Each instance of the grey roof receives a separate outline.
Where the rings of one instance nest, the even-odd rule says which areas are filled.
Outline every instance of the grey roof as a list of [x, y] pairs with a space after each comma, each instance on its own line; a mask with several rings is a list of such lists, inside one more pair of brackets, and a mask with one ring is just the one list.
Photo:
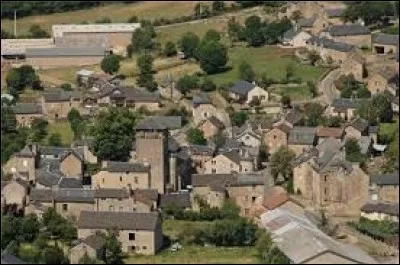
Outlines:
[[18, 103], [14, 106], [12, 106], [12, 108], [15, 114], [40, 114], [42, 113], [42, 109], [41, 106], [35, 103]]
[[87, 228], [90, 229], [108, 229], [129, 230], [140, 230], [155, 231], [157, 225], [160, 221], [159, 214], [154, 212], [150, 213], [123, 212], [108, 212], [100, 211], [96, 212], [92, 211], [82, 211], [80, 215], [77, 223], [77, 227], [81, 229]]
[[173, 129], [177, 129], [182, 127], [182, 117], [180, 116], [149, 116], [151, 117], [147, 117], [138, 124], [135, 128], [137, 130], [162, 130]]
[[129, 198], [130, 194], [129, 193], [126, 189], [96, 189], [94, 192], [94, 197], [97, 198]]
[[1, 264], [28, 264], [15, 256], [7, 253], [3, 253], [1, 256]]
[[353, 121], [350, 125], [351, 126], [357, 130], [361, 132], [365, 132], [368, 128], [369, 124], [368, 121], [365, 120], [361, 118], [357, 118], [357, 119]]
[[215, 148], [211, 146], [197, 145], [190, 145], [186, 148], [190, 156], [191, 155], [204, 155], [211, 156], [214, 154], [215, 150]]
[[341, 17], [343, 13], [346, 10], [343, 8], [334, 8], [332, 9], [325, 9], [326, 13], [327, 13], [328, 17], [332, 18], [335, 17]]
[[136, 190], [132, 190], [132, 198], [141, 202], [147, 203], [150, 205], [152, 205], [154, 201], [157, 201], [158, 199], [158, 190], [156, 189], [134, 189]]
[[99, 250], [104, 247], [106, 243], [106, 239], [102, 236], [94, 234], [85, 238], [79, 239], [80, 242], [84, 242], [85, 243], [91, 247], [96, 250]]
[[62, 91], [55, 91], [43, 93], [43, 96], [46, 102], [57, 102], [68, 101], [72, 98], [80, 98], [81, 96], [82, 95], [78, 92], [74, 91], [66, 91], [60, 90]]
[[286, 40], [291, 40], [297, 35], [299, 31], [297, 29], [296, 31], [294, 27], [292, 27], [283, 34], [283, 39]]
[[324, 31], [330, 32], [328, 33], [332, 36], [344, 36], [363, 35], [367, 35], [371, 33], [371, 32], [368, 27], [363, 26], [359, 24], [346, 24], [342, 25], [333, 25]]
[[313, 27], [313, 25], [317, 17], [315, 16], [308, 18], [303, 18], [297, 21], [297, 26], [300, 27]]
[[75, 56], [104, 56], [106, 51], [107, 50], [103, 47], [89, 47], [85, 46], [85, 47], [81, 46], [83, 47], [65, 47], [43, 48], [27, 48], [26, 51], [26, 57], [28, 58], [49, 57], [61, 57], [66, 56], [70, 57]]
[[378, 33], [378, 34], [375, 35], [373, 39], [373, 43], [377, 44], [388, 45], [396, 45], [396, 47], [399, 43], [399, 35], [395, 35]]
[[168, 194], [161, 194], [160, 197], [160, 202], [159, 204], [160, 208], [163, 208], [169, 205], [174, 205], [180, 208], [189, 208], [191, 207], [190, 194], [188, 193], [172, 193]]
[[200, 93], [195, 95], [194, 95], [192, 100], [192, 104], [195, 106], [197, 106], [203, 104], [211, 104], [211, 101], [209, 95], [205, 93]]
[[35, 156], [35, 154], [32, 149], [32, 146], [28, 144], [26, 145], [25, 145], [23, 149], [17, 153], [16, 154], [17, 156], [26, 157], [30, 157]]
[[54, 196], [56, 202], [75, 202], [90, 203], [94, 203], [94, 190], [80, 189], [57, 189], [59, 190], [54, 190], [53, 196]]
[[60, 158], [66, 153], [71, 151], [72, 149], [70, 148], [60, 147], [44, 146], [39, 148], [39, 151], [41, 155], [50, 156], [54, 156], [58, 158]]
[[241, 80], [239, 81], [238, 81], [231, 87], [228, 90], [233, 93], [241, 95], [247, 95], [248, 92], [255, 87], [255, 85], [247, 81]]
[[141, 91], [137, 89], [135, 89], [128, 87], [120, 87], [118, 88], [114, 88], [114, 89], [110, 95], [111, 98], [123, 98], [127, 101], [136, 102], [159, 102], [160, 98], [159, 94]]
[[394, 204], [382, 202], [369, 202], [362, 206], [360, 210], [363, 212], [370, 213], [382, 213], [391, 215], [395, 216], [399, 216], [399, 204]]
[[222, 149], [224, 150], [237, 149], [241, 148], [244, 145], [236, 139], [230, 138], [228, 138], [225, 142], [225, 143]]
[[296, 166], [301, 164], [316, 156], [318, 156], [319, 151], [315, 148], [312, 148], [309, 152], [305, 152], [301, 153], [298, 157], [297, 156], [293, 163], [293, 166]]
[[360, 99], [351, 99], [341, 98], [337, 98], [332, 101], [331, 106], [338, 110], [356, 109], [364, 100]]
[[303, 118], [304, 117], [303, 113], [302, 113], [298, 111], [289, 111], [285, 116], [285, 120], [293, 125], [295, 125], [300, 122]]
[[356, 47], [353, 45], [348, 44], [334, 41], [325, 37], [312, 36], [309, 40], [312, 44], [316, 44], [317, 46], [321, 46], [325, 48], [339, 51], [344, 52], [348, 52], [354, 48]]
[[289, 134], [288, 141], [289, 144], [312, 145], [313, 145], [315, 141], [316, 135], [316, 128], [314, 127], [308, 127], [296, 126], [294, 127], [293, 127]]
[[376, 175], [371, 178], [371, 182], [374, 183], [379, 186], [390, 185], [399, 185], [399, 173], [397, 170], [397, 172], [385, 174]]
[[399, 74], [397, 70], [395, 68], [391, 67], [382, 67], [382, 69], [381, 67], [377, 73], [378, 74], [385, 78], [387, 81], [388, 79], [388, 83], [395, 83], [398, 88], [399, 76]]
[[115, 161], [107, 161], [107, 163], [105, 169], [110, 172], [149, 172], [150, 168], [150, 166], [142, 163], [119, 162]]
[[62, 177], [64, 176], [58, 172], [50, 171], [46, 168], [41, 168], [36, 170], [36, 182], [46, 187], [51, 187], [57, 185]]
[[53, 198], [53, 191], [50, 189], [40, 189], [35, 188], [31, 189], [29, 197], [30, 201], [41, 202], [51, 202]]
[[207, 120], [210, 122], [216, 127], [220, 129], [226, 128], [225, 127], [225, 126], [219, 119], [214, 116], [211, 117]]
[[239, 186], [260, 185], [264, 185], [265, 181], [263, 175], [255, 173], [253, 174], [192, 174], [191, 183], [193, 187], [209, 187], [213, 190], [218, 191], [225, 191], [227, 187], [232, 186]]
[[62, 178], [61, 178], [58, 184], [58, 187], [61, 188], [83, 188], [82, 181], [76, 178], [68, 177], [64, 177]]

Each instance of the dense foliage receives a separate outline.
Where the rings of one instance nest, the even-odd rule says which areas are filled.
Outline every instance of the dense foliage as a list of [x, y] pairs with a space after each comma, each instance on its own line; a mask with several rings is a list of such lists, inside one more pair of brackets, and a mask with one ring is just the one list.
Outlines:
[[224, 70], [227, 62], [228, 62], [228, 55], [227, 48], [222, 44], [217, 41], [210, 41], [201, 45], [198, 52], [198, 56], [201, 68], [208, 74], [212, 74], [220, 72]]
[[249, 81], [250, 82], [254, 81], [255, 77], [255, 73], [251, 66], [251, 65], [244, 61], [239, 65], [239, 78], [243, 80]]
[[393, 118], [393, 112], [389, 95], [381, 94], [374, 95], [371, 100], [367, 100], [360, 103], [358, 107], [356, 113], [362, 118], [368, 121], [371, 125], [375, 125], [381, 122], [392, 122]]
[[323, 119], [324, 107], [321, 105], [317, 103], [309, 103], [311, 104], [307, 104], [305, 108], [305, 120], [306, 126], [310, 126], [313, 127], [317, 126], [322, 123], [323, 123]]
[[182, 37], [178, 42], [179, 47], [180, 49], [184, 54], [186, 58], [197, 58], [197, 52], [200, 41], [199, 37], [195, 34], [191, 32], [187, 32], [187, 33], [182, 36]]
[[287, 181], [288, 180], [292, 177], [292, 164], [296, 156], [294, 152], [292, 150], [285, 146], [281, 146], [277, 151], [272, 154], [270, 161], [270, 168], [272, 176], [273, 176], [276, 181], [279, 176], [283, 177], [283, 181]]
[[199, 81], [198, 77], [194, 75], [185, 75], [178, 80], [177, 84], [177, 88], [181, 93], [185, 95], [189, 92], [194, 89], [197, 89], [199, 85], [198, 83]]
[[385, 16], [398, 16], [398, 1], [381, 1], [377, 2], [371, 1], [347, 1], [347, 7], [343, 15], [344, 19], [348, 21], [352, 21], [353, 22], [360, 18], [364, 20], [364, 22], [368, 25], [383, 21]]
[[360, 222], [354, 223], [356, 222], [351, 222], [348, 224], [354, 227], [361, 232], [378, 240], [384, 240], [389, 237], [398, 235], [399, 231], [399, 228], [398, 223], [393, 222], [384, 220], [386, 221], [371, 220], [361, 217], [359, 221]]
[[153, 61], [154, 61], [153, 57], [149, 54], [144, 54], [140, 56], [137, 59], [136, 63], [139, 70], [139, 72], [137, 80], [137, 84], [140, 86], [144, 87], [151, 92], [155, 91], [157, 88], [157, 84], [154, 79], [153, 72]]
[[117, 73], [120, 67], [120, 65], [119, 58], [115, 55], [109, 55], [105, 57], [104, 57], [102, 61], [101, 62], [101, 69], [105, 72], [111, 74]]
[[207, 143], [206, 139], [204, 137], [204, 132], [197, 128], [193, 128], [189, 130], [187, 134], [187, 139], [189, 143], [197, 145], [206, 145]]
[[41, 83], [39, 77], [36, 73], [32, 66], [28, 65], [23, 65], [18, 68], [13, 68], [7, 73], [6, 80], [7, 87], [10, 94], [14, 96], [17, 96], [19, 92], [20, 92], [27, 87], [31, 87], [33, 89], [37, 90], [42, 89]]
[[351, 139], [351, 138], [346, 141], [345, 146], [346, 160], [352, 162], [360, 162], [364, 161], [364, 158], [362, 154], [361, 153], [361, 149], [356, 139]]
[[85, 126], [84, 121], [78, 110], [74, 108], [72, 108], [69, 112], [67, 116], [67, 118], [70, 124], [72, 130], [74, 134], [74, 138], [79, 140], [84, 132]]
[[232, 125], [235, 126], [243, 126], [248, 119], [248, 114], [246, 112], [242, 111], [238, 112], [235, 112], [232, 117], [231, 119], [232, 121]]

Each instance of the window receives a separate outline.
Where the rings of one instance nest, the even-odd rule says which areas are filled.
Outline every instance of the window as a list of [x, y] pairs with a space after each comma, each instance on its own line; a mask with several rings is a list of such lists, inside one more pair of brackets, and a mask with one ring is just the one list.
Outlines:
[[134, 180], [135, 184], [138, 184], [138, 177], [135, 177]]
[[324, 175], [324, 180], [326, 183], [327, 179], [327, 175]]
[[23, 166], [26, 167], [27, 167], [28, 163], [27, 160], [24, 160], [23, 162]]
[[147, 249], [147, 246], [142, 246], [142, 249], [145, 250]]
[[122, 182], [122, 176], [120, 176], [120, 182]]
[[256, 199], [257, 198], [253, 196], [252, 199], [252, 203], [255, 203]]
[[63, 204], [62, 207], [63, 211], [68, 211], [68, 204]]
[[131, 241], [135, 240], [135, 233], [129, 233], [129, 240]]
[[265, 100], [265, 96], [261, 96], [261, 98], [260, 96], [261, 100]]
[[114, 207], [113, 206], [109, 206], [109, 211], [114, 211]]
[[135, 246], [131, 246], [130, 250], [131, 248], [131, 251], [135, 251]]
[[118, 201], [122, 201], [122, 198], [118, 198]]
[[216, 173], [216, 169], [213, 168], [212, 171], [212, 173]]
[[244, 138], [247, 140], [251, 139], [250, 138], [248, 135]]
[[102, 183], [104, 184], [105, 183], [105, 179], [103, 177], [102, 179]]
[[124, 172], [127, 174], [129, 174], [129, 171]]
[[276, 139], [278, 137], [275, 135], [274, 134], [273, 139]]

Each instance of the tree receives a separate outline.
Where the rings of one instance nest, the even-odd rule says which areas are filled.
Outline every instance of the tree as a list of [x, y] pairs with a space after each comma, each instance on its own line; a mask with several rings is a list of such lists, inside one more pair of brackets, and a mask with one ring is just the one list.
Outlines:
[[181, 50], [185, 55], [186, 58], [197, 58], [197, 51], [200, 41], [199, 37], [195, 34], [191, 32], [187, 32], [187, 33], [183, 35], [183, 36], [178, 43]]
[[385, 16], [393, 16], [396, 12], [391, 0], [389, 1], [372, 2], [367, 1], [352, 1], [347, 3], [347, 7], [343, 13], [344, 20], [353, 22], [360, 18], [368, 25], [378, 22], [381, 22]]
[[11, 215], [2, 215], [1, 220], [1, 249], [4, 250], [4, 248], [12, 242], [19, 239], [18, 238], [18, 237], [20, 233], [21, 225], [20, 219], [15, 217]]
[[119, 58], [115, 55], [109, 55], [105, 57], [104, 57], [102, 61], [101, 62], [101, 69], [105, 72], [111, 74], [118, 72], [120, 65]]
[[48, 140], [48, 144], [51, 146], [58, 146], [56, 147], [62, 146], [61, 135], [58, 133], [53, 133], [49, 136]]
[[196, 18], [204, 18], [210, 16], [211, 13], [210, 10], [209, 6], [203, 4], [203, 3], [200, 2], [196, 4], [194, 10], [194, 14]]
[[317, 62], [321, 59], [319, 55], [315, 50], [311, 50], [307, 55], [307, 59], [310, 61], [311, 65], [315, 66], [316, 62]]
[[216, 85], [211, 79], [206, 77], [203, 81], [200, 87], [202, 91], [208, 92], [213, 91], [216, 89]]
[[228, 22], [228, 34], [231, 39], [232, 42], [235, 42], [245, 40], [245, 30], [243, 26], [238, 22], [235, 19], [235, 17], [231, 17]]
[[64, 84], [61, 84], [60, 88], [65, 91], [72, 91], [72, 87], [71, 84], [67, 83], [62, 83]]
[[85, 252], [85, 253], [82, 258], [78, 261], [78, 264], [102, 264], [105, 263], [98, 260], [95, 258], [88, 257], [90, 256]]
[[292, 20], [296, 21], [296, 22], [302, 18], [303, 18], [303, 16], [300, 10], [295, 10], [292, 14], [290, 18]]
[[263, 264], [289, 264], [290, 260], [275, 246], [273, 241], [270, 235], [266, 231], [260, 230], [259, 231], [258, 238], [256, 242], [255, 247], [257, 254], [259, 258]]
[[37, 219], [36, 215], [32, 214], [28, 214], [30, 215], [27, 215], [22, 218], [21, 227], [21, 240], [27, 242], [32, 242], [35, 240], [39, 233], [40, 224], [38, 220]]
[[212, 4], [212, 9], [213, 13], [216, 13], [217, 14], [222, 12], [226, 10], [225, 2], [223, 1], [213, 1]]
[[136, 63], [139, 70], [139, 74], [137, 79], [137, 83], [139, 86], [146, 87], [149, 91], [154, 92], [157, 88], [157, 84], [154, 80], [153, 71], [153, 58], [151, 55], [147, 54], [142, 54], [144, 55], [139, 56]]
[[105, 256], [105, 260], [106, 264], [124, 264], [123, 259], [123, 253], [121, 248], [121, 244], [118, 240], [114, 232], [110, 232], [106, 240], [106, 245], [105, 250], [106, 248]]
[[2, 104], [1, 109], [1, 129], [2, 135], [3, 137], [3, 133], [7, 133], [15, 131], [17, 124], [15, 114], [11, 107], [6, 105]]
[[324, 107], [321, 105], [317, 103], [310, 103], [305, 107], [306, 125], [309, 126], [314, 127], [319, 125], [322, 121], [322, 116], [324, 112]]
[[164, 53], [164, 55], [168, 57], [175, 56], [177, 53], [177, 51], [175, 43], [171, 42], [167, 42], [165, 46]]
[[226, 64], [228, 60], [227, 51], [226, 47], [220, 43], [212, 41], [213, 42], [208, 42], [200, 47], [199, 51], [199, 55], [200, 67], [208, 74], [212, 74], [220, 72], [224, 69]]
[[262, 33], [262, 25], [260, 17], [259, 17], [255, 15], [248, 17], [245, 21], [245, 32], [246, 40], [250, 46], [256, 47], [259, 46], [263, 45], [265, 41], [264, 36]]
[[221, 211], [224, 219], [234, 219], [238, 218], [241, 210], [239, 206], [237, 205], [235, 201], [231, 199], [226, 199], [228, 200], [225, 200], [222, 206]]
[[74, 133], [74, 137], [75, 139], [79, 139], [81, 136], [84, 130], [84, 126], [83, 119], [80, 114], [80, 113], [77, 109], [73, 108], [68, 112], [68, 113], [67, 117], [70, 124], [71, 128]]
[[195, 75], [189, 76], [190, 75], [185, 75], [178, 80], [177, 84], [177, 88], [181, 93], [185, 95], [192, 90], [198, 88], [198, 79]]
[[62, 249], [56, 245], [57, 246], [47, 246], [44, 250], [42, 254], [42, 262], [45, 264], [69, 264], [68, 260], [64, 255], [64, 253]]
[[31, 125], [32, 133], [32, 140], [35, 142], [39, 142], [47, 136], [47, 130], [48, 122], [45, 120], [40, 118], [36, 118], [32, 121]]
[[207, 42], [214, 41], [218, 41], [216, 42], [220, 41], [221, 37], [221, 34], [217, 31], [213, 29], [211, 29], [207, 31], [202, 40], [202, 42], [203, 44]]
[[255, 74], [250, 64], [249, 65], [246, 61], [242, 61], [242, 62], [239, 66], [239, 78], [250, 82], [254, 81], [255, 77]]
[[324, 125], [328, 127], [340, 127], [343, 122], [343, 119], [341, 117], [337, 116], [331, 116], [326, 119], [325, 118], [325, 123]]
[[136, 122], [136, 118], [127, 108], [110, 108], [108, 112], [101, 112], [95, 121], [95, 124], [93, 128], [94, 143], [93, 147], [95, 155], [101, 160], [122, 161], [127, 161], [130, 156], [130, 152], [134, 135], [134, 131], [133, 129]]
[[22, 65], [21, 67], [17, 68], [12, 68], [7, 74], [6, 79], [6, 83], [10, 93], [14, 96], [16, 96], [20, 91], [29, 86], [36, 90], [42, 89], [41, 83], [39, 78], [34, 69], [29, 65]]
[[38, 25], [37, 24], [33, 24], [30, 28], [29, 31], [31, 37], [36, 38], [45, 38], [49, 37], [49, 34]]
[[240, 127], [240, 126], [244, 125], [248, 118], [247, 112], [241, 111], [233, 114], [232, 119], [232, 125]]
[[291, 105], [291, 98], [287, 95], [283, 95], [281, 99], [281, 101], [282, 105], [286, 108], [289, 108]]
[[212, 141], [218, 149], [219, 148], [220, 148], [225, 145], [227, 138], [227, 137], [223, 132], [219, 131], [213, 138]]
[[265, 25], [262, 29], [262, 33], [264, 37], [266, 43], [271, 45], [279, 43], [280, 40], [283, 34], [287, 31], [292, 28], [292, 25], [290, 20], [286, 19], [282, 19], [282, 20], [275, 22], [270, 23]]
[[281, 146], [277, 151], [272, 154], [270, 163], [270, 167], [271, 173], [275, 180], [280, 176], [282, 176], [285, 181], [292, 177], [292, 164], [296, 156], [294, 152], [286, 146]]
[[315, 83], [312, 81], [307, 81], [307, 85], [308, 89], [311, 94], [313, 98], [317, 96], [318, 94], [317, 88]]
[[364, 158], [363, 159], [363, 155], [361, 153], [361, 149], [359, 145], [357, 140], [351, 138], [346, 141], [345, 146], [346, 160], [350, 161], [351, 162], [362, 162]]
[[132, 58], [133, 52], [134, 52], [134, 48], [132, 44], [130, 44], [132, 43], [128, 44], [126, 48], [127, 58]]
[[206, 145], [207, 141], [206, 140], [204, 137], [204, 132], [197, 128], [193, 128], [189, 130], [187, 134], [187, 139], [191, 144], [202, 145]]
[[151, 34], [153, 33], [148, 31], [144, 28], [139, 28], [133, 32], [132, 39], [131, 43], [132, 43], [133, 50], [136, 52], [140, 52], [148, 50], [151, 50], [153, 47], [153, 42]]
[[393, 111], [391, 106], [391, 102], [389, 96], [384, 94], [377, 94], [370, 100], [366, 100], [361, 102], [358, 107], [356, 113], [362, 118], [368, 121], [371, 125], [375, 125], [379, 122], [391, 122], [393, 119]]

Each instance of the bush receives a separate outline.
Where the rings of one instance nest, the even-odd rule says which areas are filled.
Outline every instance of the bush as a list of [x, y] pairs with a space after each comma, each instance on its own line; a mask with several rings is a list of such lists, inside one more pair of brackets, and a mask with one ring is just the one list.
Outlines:
[[67, 91], [71, 91], [72, 89], [72, 88], [71, 84], [65, 83], [60, 86], [62, 90]]
[[398, 235], [399, 231], [399, 228], [397, 223], [389, 221], [370, 220], [365, 218], [361, 217], [358, 223], [353, 222], [349, 222], [349, 225], [355, 228], [361, 232], [373, 238], [378, 240], [382, 240], [382, 241], [392, 236]]

